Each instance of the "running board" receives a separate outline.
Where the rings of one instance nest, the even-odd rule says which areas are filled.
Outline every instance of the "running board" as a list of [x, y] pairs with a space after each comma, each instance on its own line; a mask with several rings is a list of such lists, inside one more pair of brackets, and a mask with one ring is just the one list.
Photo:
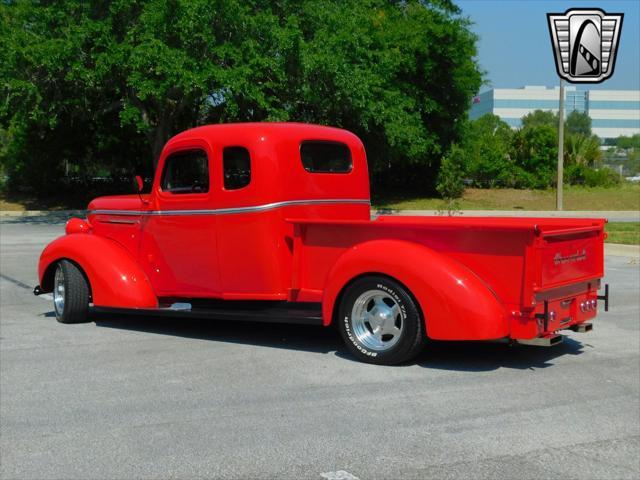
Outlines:
[[157, 317], [194, 318], [212, 320], [225, 320], [309, 325], [323, 325], [321, 303], [301, 302], [229, 302], [219, 302], [216, 306], [210, 305], [194, 306], [190, 303], [184, 302], [175, 303], [166, 308], [142, 308], [134, 309], [103, 307], [93, 307], [91, 311], [98, 314], [116, 314]]

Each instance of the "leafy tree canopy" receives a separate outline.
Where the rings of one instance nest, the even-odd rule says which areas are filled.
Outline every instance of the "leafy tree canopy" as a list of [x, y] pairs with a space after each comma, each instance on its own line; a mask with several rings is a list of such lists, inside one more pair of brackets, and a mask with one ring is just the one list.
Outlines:
[[547, 126], [554, 126], [557, 128], [559, 122], [559, 118], [557, 113], [552, 111], [544, 110], [536, 110], [525, 115], [522, 119], [522, 129], [540, 126], [542, 125]]
[[177, 132], [200, 124], [241, 121], [299, 121], [333, 125], [351, 129], [365, 140], [373, 173], [385, 179], [390, 165], [393, 172], [415, 171], [415, 182], [432, 182], [441, 154], [458, 138], [470, 99], [482, 82], [476, 59], [476, 38], [458, 8], [449, 0], [188, 0], [129, 0], [105, 1], [63, 0], [41, 3], [27, 1], [3, 2], [0, 6], [1, 71], [0, 132], [6, 140], [0, 159], [12, 179], [39, 188], [51, 188], [62, 174], [93, 175], [152, 166], [166, 140]]
[[618, 148], [625, 149], [629, 149], [633, 148], [640, 149], [640, 134], [636, 134], [632, 136], [621, 136], [616, 139], [616, 143]]
[[478, 186], [492, 186], [509, 184], [512, 170], [512, 163], [509, 153], [513, 132], [511, 128], [497, 116], [492, 114], [487, 114], [469, 123], [462, 142], [467, 173]]
[[588, 114], [575, 110], [570, 112], [567, 116], [565, 120], [565, 132], [569, 134], [578, 134], [583, 135], [589, 137], [592, 135], [591, 124], [591, 119]]
[[[453, 158], [460, 159], [460, 169], [473, 184], [483, 187], [503, 186], [512, 187], [545, 188], [554, 184], [557, 165], [558, 131], [558, 116], [554, 112], [537, 110], [523, 116], [521, 129], [512, 130], [509, 125], [493, 114], [488, 114], [467, 123], [459, 148], [454, 155], [447, 157], [448, 163]], [[581, 167], [571, 171], [583, 175], [585, 171], [602, 165], [602, 153], [598, 137], [591, 134], [589, 117], [583, 113], [571, 112], [565, 124], [564, 158], [566, 167]], [[449, 177], [458, 170], [448, 169]]]

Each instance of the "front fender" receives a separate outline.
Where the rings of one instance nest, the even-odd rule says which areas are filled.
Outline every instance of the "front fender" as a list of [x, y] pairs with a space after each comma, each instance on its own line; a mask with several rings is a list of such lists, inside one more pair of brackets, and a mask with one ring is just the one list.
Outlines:
[[49, 293], [52, 289], [51, 280], [52, 268], [56, 261], [63, 259], [68, 259], [79, 265], [86, 275], [89, 281], [94, 305], [108, 307], [133, 308], [152, 308], [158, 306], [157, 298], [146, 275], [131, 255], [121, 246], [112, 240], [88, 233], [74, 233], [60, 237], [49, 244], [42, 253], [39, 261], [38, 272], [42, 291]]
[[369, 241], [353, 246], [340, 257], [328, 275], [323, 296], [323, 320], [325, 325], [331, 323], [335, 304], [343, 288], [352, 280], [364, 274], [381, 274], [389, 276], [404, 284], [415, 297], [423, 313], [427, 334], [431, 339], [462, 340], [496, 339], [508, 336], [509, 330], [507, 316], [503, 306], [486, 284], [470, 270], [460, 263], [425, 246], [407, 241], [382, 239]]

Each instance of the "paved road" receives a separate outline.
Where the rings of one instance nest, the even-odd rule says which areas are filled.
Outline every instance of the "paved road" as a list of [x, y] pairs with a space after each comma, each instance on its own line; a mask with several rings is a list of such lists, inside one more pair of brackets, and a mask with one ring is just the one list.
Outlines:
[[[467, 216], [471, 217], [486, 216], [511, 217], [553, 217], [576, 218], [606, 218], [611, 222], [640, 222], [640, 210], [622, 211], [536, 211], [514, 210], [460, 210], [455, 212], [455, 216]], [[68, 219], [73, 216], [85, 216], [85, 210], [74, 210], [72, 211], [29, 211], [25, 212], [11, 211], [0, 211], [0, 218], [6, 222], [20, 222], [24, 221], [37, 222], [56, 222]], [[442, 211], [434, 210], [396, 210], [371, 208], [372, 216], [386, 215], [419, 216], [429, 216], [442, 215]]]
[[0, 310], [0, 479], [25, 478], [324, 478], [394, 479], [463, 478], [638, 478], [640, 474], [640, 395], [639, 264], [624, 257], [607, 257], [607, 279], [613, 286], [611, 312], [601, 315], [592, 334], [574, 334], [557, 348], [511, 347], [500, 344], [435, 344], [413, 364], [400, 367], [370, 366], [353, 361], [331, 329], [104, 317], [88, 324], [68, 326], [55, 323], [50, 303], [31, 294], [37, 257], [44, 243], [62, 232], [62, 224], [33, 222], [0, 224], [1, 247]]

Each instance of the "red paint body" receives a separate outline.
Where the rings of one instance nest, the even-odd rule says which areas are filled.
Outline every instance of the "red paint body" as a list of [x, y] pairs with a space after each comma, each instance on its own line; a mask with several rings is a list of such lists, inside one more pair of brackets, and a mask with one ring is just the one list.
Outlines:
[[[233, 300], [265, 300], [322, 303], [323, 324], [331, 324], [342, 289], [356, 277], [374, 272], [395, 278], [410, 290], [422, 310], [428, 336], [433, 339], [468, 340], [508, 338], [529, 339], [574, 325], [596, 316], [595, 309], [582, 312], [579, 303], [596, 297], [603, 270], [604, 219], [471, 218], [451, 217], [382, 217], [370, 221], [369, 182], [364, 146], [356, 136], [343, 130], [310, 125], [265, 123], [207, 126], [186, 131], [171, 139], [162, 152], [151, 194], [97, 198], [90, 203], [87, 221], [72, 219], [67, 226], [67, 234], [51, 243], [40, 256], [39, 275], [43, 291], [51, 291], [52, 267], [58, 259], [69, 258], [82, 268], [90, 282], [94, 306], [140, 308], [159, 307], [177, 299], [211, 298]], [[168, 155], [197, 148], [207, 152], [210, 184], [208, 193], [171, 194], [161, 189], [161, 173]], [[300, 143], [310, 139], [347, 144], [354, 164], [350, 173], [310, 173], [303, 168], [300, 157]], [[251, 183], [238, 191], [223, 189], [222, 148], [243, 145], [251, 155]], [[534, 315], [542, 312], [545, 299], [557, 317], [545, 327]]]

